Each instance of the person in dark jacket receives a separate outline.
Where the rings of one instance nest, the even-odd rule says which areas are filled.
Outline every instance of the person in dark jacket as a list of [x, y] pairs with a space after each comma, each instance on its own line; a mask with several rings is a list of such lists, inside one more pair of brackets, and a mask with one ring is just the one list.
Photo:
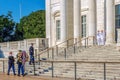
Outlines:
[[15, 70], [14, 62], [15, 62], [14, 56], [12, 56], [12, 52], [10, 52], [8, 58], [8, 71], [7, 75], [11, 74], [10, 73], [10, 69], [12, 68], [14, 75], [16, 75]]
[[34, 49], [33, 44], [32, 42], [30, 48], [29, 46], [29, 51], [30, 59], [29, 63], [31, 66], [31, 63], [34, 63]]

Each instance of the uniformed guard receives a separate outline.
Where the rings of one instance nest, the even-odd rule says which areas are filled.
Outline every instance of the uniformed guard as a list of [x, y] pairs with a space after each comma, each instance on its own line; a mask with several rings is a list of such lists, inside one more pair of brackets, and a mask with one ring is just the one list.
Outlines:
[[104, 45], [105, 43], [105, 32], [102, 30], [101, 29], [100, 35], [101, 41], [100, 45]]
[[100, 31], [98, 29], [97, 34], [97, 44], [100, 45], [101, 41], [100, 35]]

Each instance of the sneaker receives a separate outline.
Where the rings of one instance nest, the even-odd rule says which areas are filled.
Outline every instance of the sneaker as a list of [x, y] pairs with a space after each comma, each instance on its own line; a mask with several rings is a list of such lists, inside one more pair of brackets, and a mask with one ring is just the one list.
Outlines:
[[15, 73], [14, 75], [16, 75]]
[[26, 74], [21, 75], [24, 77]]
[[9, 73], [6, 74], [9, 75]]
[[19, 76], [20, 76], [20, 74], [16, 75]]

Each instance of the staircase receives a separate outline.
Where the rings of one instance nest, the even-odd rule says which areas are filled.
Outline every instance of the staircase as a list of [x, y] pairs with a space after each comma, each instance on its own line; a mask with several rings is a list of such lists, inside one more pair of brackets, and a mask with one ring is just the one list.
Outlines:
[[118, 62], [120, 61], [120, 52], [116, 50], [116, 47], [112, 46], [92, 46], [94, 47], [90, 47], [85, 49], [79, 49], [79, 50], [76, 54], [72, 54], [68, 59], [69, 60], [73, 60], [88, 61], [96, 61], [94, 62], [99, 61], [107, 61], [105, 62], [109, 61]]
[[[46, 60], [51, 60], [60, 61], [58, 60], [71, 61], [80, 61], [91, 62], [89, 61], [96, 62], [115, 62], [120, 62], [120, 52], [115, 49], [117, 48], [113, 45], [111, 46], [93, 46], [85, 48], [86, 47], [72, 46], [66, 49], [64, 52], [65, 48], [59, 48], [58, 47], [59, 51], [57, 55], [56, 51], [57, 53], [56, 48], [54, 51], [50, 50], [49, 53], [49, 58], [48, 56], [48, 52], [42, 54], [40, 59], [43, 60], [48, 59]], [[27, 61], [26, 66], [26, 68], [25, 69], [27, 74], [30, 75], [35, 75], [33, 74], [40, 76], [52, 76], [52, 70], [54, 69], [54, 77], [67, 77], [72, 79], [70, 80], [73, 80], [74, 76], [74, 64], [72, 63], [54, 63], [54, 68], [52, 67], [51, 63], [47, 62], [37, 62], [35, 63], [35, 67], [34, 69], [34, 65], [29, 65]], [[77, 79], [80, 80], [104, 80], [104, 64], [100, 63], [77, 63]], [[118, 63], [107, 63], [106, 66], [106, 80], [120, 80], [120, 64]], [[52, 58], [53, 52], [54, 54], [54, 59]], [[66, 53], [66, 58], [64, 57], [65, 55], [65, 51]], [[7, 61], [5, 64], [7, 65]], [[16, 68], [17, 70], [17, 66], [16, 64]], [[6, 70], [7, 72], [7, 67]], [[34, 71], [35, 69], [35, 73]]]
[[[71, 47], [67, 49], [66, 54], [67, 56], [65, 60], [64, 56], [64, 49], [60, 49], [61, 54], [60, 52], [57, 57], [56, 55], [54, 58], [55, 61], [59, 60], [63, 60], [78, 61], [85, 61], [87, 62], [92, 61], [97, 62], [101, 61], [110, 62], [108, 61], [113, 62], [120, 62], [120, 52], [115, 49], [117, 48], [113, 45], [114, 46], [92, 46], [87, 48], [81, 47], [76, 47], [76, 51], [74, 54], [74, 47]], [[104, 80], [104, 64], [98, 63], [78, 63], [77, 66], [77, 78], [81, 78], [87, 80]], [[72, 63], [55, 63], [54, 66], [54, 77], [65, 77], [74, 78], [74, 64]], [[118, 63], [110, 63], [112, 64], [108, 63], [110, 64], [106, 64], [106, 75], [107, 80], [120, 80], [120, 64]], [[51, 63], [47, 63], [41, 62], [39, 66], [39, 63], [36, 63], [35, 72], [38, 75], [47, 76], [51, 76], [52, 74], [52, 70], [53, 68], [51, 67]], [[28, 73], [29, 74], [33, 74], [33, 70], [29, 68]], [[50, 56], [49, 59], [46, 60], [52, 60], [52, 59]], [[51, 53], [53, 51], [49, 52], [49, 56]], [[34, 67], [32, 66], [31, 66], [32, 68]], [[45, 57], [45, 54], [44, 55]], [[42, 60], [42, 57], [41, 58]]]

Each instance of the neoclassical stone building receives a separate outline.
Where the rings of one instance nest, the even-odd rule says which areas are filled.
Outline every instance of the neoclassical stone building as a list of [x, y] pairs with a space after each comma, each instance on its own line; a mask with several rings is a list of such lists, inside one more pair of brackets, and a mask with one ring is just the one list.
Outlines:
[[89, 44], [92, 44], [93, 37], [95, 37], [98, 30], [104, 30], [106, 33], [106, 44], [112, 44], [116, 42], [117, 40], [117, 29], [120, 28], [120, 0], [46, 0], [46, 38], [49, 38], [49, 45], [52, 46], [53, 46], [66, 40], [72, 38], [77, 38], [78, 40], [83, 38], [88, 37], [89, 39]]

